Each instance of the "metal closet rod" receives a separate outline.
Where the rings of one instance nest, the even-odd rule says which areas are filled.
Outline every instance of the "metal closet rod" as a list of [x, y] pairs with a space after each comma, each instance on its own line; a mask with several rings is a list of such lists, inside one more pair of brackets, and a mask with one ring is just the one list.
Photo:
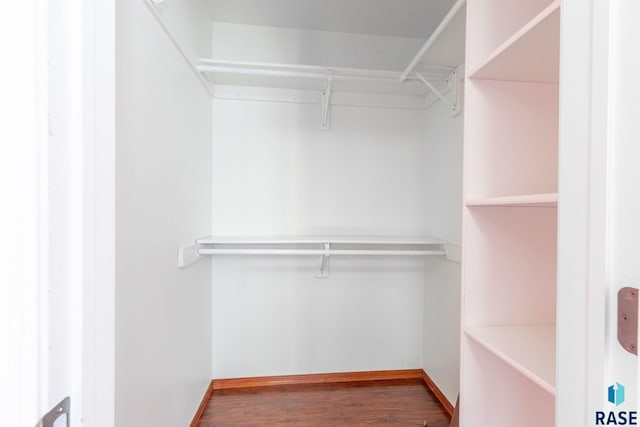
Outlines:
[[420, 61], [454, 18], [466, 2], [466, 0], [458, 0], [446, 15], [438, 26], [427, 40], [411, 62], [401, 74], [400, 81], [403, 82], [410, 77]]
[[201, 255], [295, 255], [318, 256], [364, 255], [383, 256], [446, 256], [446, 250], [347, 250], [339, 250], [331, 249], [327, 250], [321, 249], [212, 249], [200, 248], [197, 252]]

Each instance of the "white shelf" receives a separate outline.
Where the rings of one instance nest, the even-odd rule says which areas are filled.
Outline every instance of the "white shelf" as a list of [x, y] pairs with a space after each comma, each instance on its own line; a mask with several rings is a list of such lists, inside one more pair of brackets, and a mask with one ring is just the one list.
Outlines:
[[198, 244], [215, 245], [276, 245], [278, 244], [287, 245], [326, 244], [377, 245], [444, 245], [446, 241], [424, 237], [352, 236], [211, 236], [196, 240]]
[[261, 236], [257, 237], [245, 236], [223, 236], [219, 237], [209, 237], [196, 240], [199, 246], [198, 253], [202, 255], [266, 255], [339, 256], [347, 255], [357, 256], [446, 256], [445, 241], [423, 237], [345, 236], [328, 236], [324, 237], [314, 236]]
[[306, 255], [333, 256], [340, 255], [363, 256], [446, 256], [445, 241], [423, 237], [350, 236], [214, 236], [196, 240], [199, 246], [198, 253], [202, 255]]
[[471, 69], [468, 74], [468, 78], [479, 79], [558, 83], [559, 79], [560, 0], [556, 0], [496, 49], [481, 63]]
[[555, 324], [545, 324], [542, 325], [481, 326], [468, 327], [464, 330], [466, 335], [551, 394], [555, 394]]
[[558, 193], [544, 193], [542, 194], [535, 194], [512, 196], [492, 197], [472, 199], [466, 202], [466, 207], [557, 207]]
[[191, 253], [195, 251], [197, 255], [195, 259], [202, 255], [265, 256], [321, 256], [321, 261], [316, 277], [323, 278], [328, 277], [328, 258], [334, 256], [447, 256], [446, 241], [422, 237], [351, 236], [213, 236], [196, 240], [196, 245], [185, 248], [180, 248], [178, 265], [182, 267], [195, 260]]
[[228, 61], [207, 58], [201, 59], [195, 67], [214, 86], [257, 87], [312, 91], [323, 91], [329, 87], [332, 92], [358, 93], [411, 96], [425, 96], [431, 92], [439, 93], [447, 88], [446, 78], [464, 61], [465, 51], [466, 0], [457, 0], [448, 13], [407, 67], [403, 71], [379, 70], [360, 68], [346, 68], [320, 65], [286, 64], [258, 62]]
[[[327, 81], [331, 79], [331, 90], [337, 92], [409, 95], [425, 96], [430, 90], [414, 75], [410, 75], [408, 80], [402, 81], [400, 71], [364, 69], [309, 65], [253, 62], [225, 61], [204, 58], [200, 62], [196, 68], [210, 80], [214, 85], [279, 88], [288, 89], [322, 91], [327, 87]], [[435, 80], [443, 80], [448, 72], [436, 68], [426, 73], [436, 73]]]

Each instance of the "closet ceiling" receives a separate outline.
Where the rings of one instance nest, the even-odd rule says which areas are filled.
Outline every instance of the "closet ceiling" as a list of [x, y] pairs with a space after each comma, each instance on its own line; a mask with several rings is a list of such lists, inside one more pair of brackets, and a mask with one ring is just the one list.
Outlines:
[[209, 0], [213, 21], [220, 22], [293, 28], [327, 31], [370, 34], [427, 39], [456, 0]]

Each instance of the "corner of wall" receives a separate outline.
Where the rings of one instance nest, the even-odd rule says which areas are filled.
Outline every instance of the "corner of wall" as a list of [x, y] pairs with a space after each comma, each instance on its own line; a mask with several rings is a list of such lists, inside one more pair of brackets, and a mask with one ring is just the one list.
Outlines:
[[[428, 148], [425, 163], [427, 186], [428, 191], [426, 195], [428, 210], [426, 218], [426, 230], [428, 235], [459, 245], [461, 241], [462, 205], [462, 167], [463, 113], [452, 117], [448, 107], [439, 101], [425, 112], [425, 142]], [[455, 403], [459, 390], [460, 316], [460, 295], [461, 273], [459, 264], [443, 258], [426, 258], [425, 263], [425, 279], [423, 325], [423, 368], [451, 403]]]

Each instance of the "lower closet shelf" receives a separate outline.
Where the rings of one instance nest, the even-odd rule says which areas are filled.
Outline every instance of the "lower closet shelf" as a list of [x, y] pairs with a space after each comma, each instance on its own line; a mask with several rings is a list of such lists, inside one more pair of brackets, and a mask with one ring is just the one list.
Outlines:
[[481, 326], [467, 327], [465, 331], [466, 336], [470, 338], [527, 377], [551, 394], [555, 394], [555, 324], [550, 324], [536, 325]]
[[445, 241], [423, 237], [392, 237], [346, 236], [310, 237], [306, 236], [292, 237], [266, 237], [209, 237], [196, 240], [199, 247], [197, 252], [201, 255], [310, 255], [329, 256], [333, 255], [416, 256], [427, 256], [431, 255], [446, 256]]
[[328, 277], [328, 261], [330, 256], [433, 256], [448, 257], [446, 241], [424, 237], [354, 236], [260, 236], [256, 237], [246, 236], [213, 236], [199, 239], [195, 245], [186, 246], [178, 249], [178, 267], [182, 268], [196, 261], [201, 255], [259, 255], [270, 256], [274, 255], [305, 256], [320, 256], [321, 258], [316, 277], [321, 278]]

